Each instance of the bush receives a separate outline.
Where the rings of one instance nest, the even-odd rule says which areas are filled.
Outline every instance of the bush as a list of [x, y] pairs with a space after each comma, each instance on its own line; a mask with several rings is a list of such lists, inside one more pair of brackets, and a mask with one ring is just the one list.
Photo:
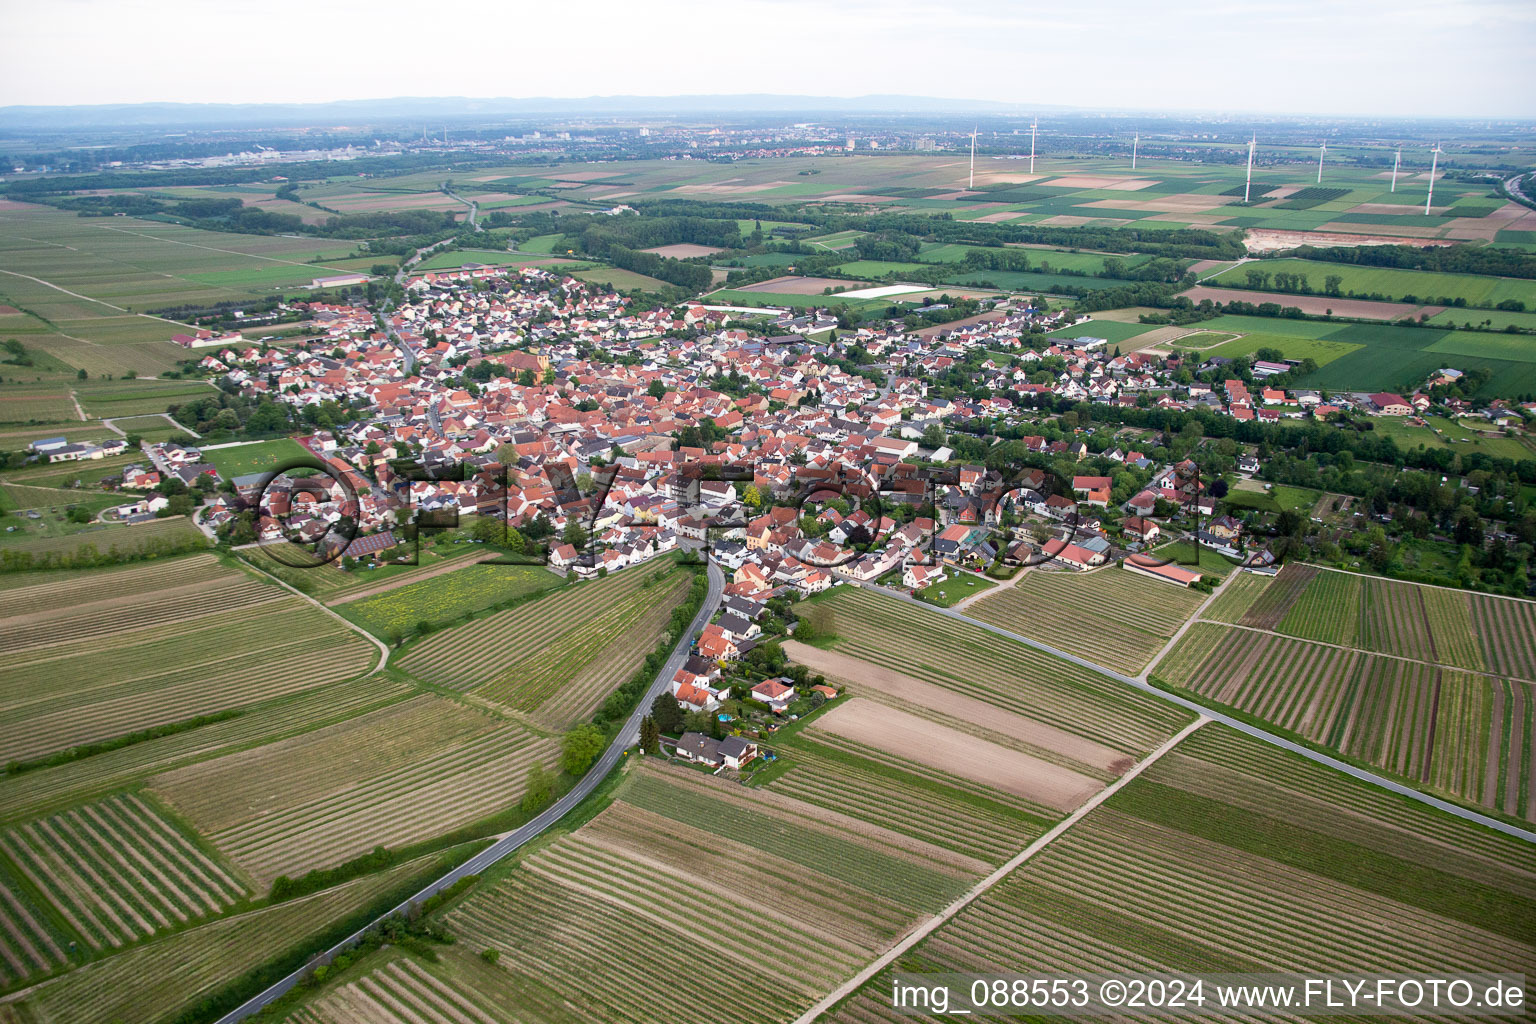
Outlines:
[[500, 955], [500, 951], [493, 948], [486, 948], [480, 953], [480, 957], [486, 962], [490, 964], [495, 964], [499, 959]]

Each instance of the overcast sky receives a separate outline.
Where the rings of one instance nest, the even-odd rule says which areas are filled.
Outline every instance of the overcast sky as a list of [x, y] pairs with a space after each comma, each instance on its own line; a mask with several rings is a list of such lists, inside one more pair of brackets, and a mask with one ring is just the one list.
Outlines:
[[441, 4], [392, 0], [0, 0], [0, 105], [136, 102], [303, 102], [413, 95], [495, 97], [768, 93], [845, 96], [887, 93], [1122, 109], [1195, 109], [1292, 113], [1530, 117], [1536, 114], [1536, 0], [1102, 0], [938, 3], [915, 0], [600, 0]]

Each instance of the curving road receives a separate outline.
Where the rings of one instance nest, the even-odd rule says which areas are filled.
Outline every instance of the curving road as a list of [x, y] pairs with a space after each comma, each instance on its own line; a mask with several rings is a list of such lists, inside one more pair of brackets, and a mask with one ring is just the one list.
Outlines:
[[1080, 657], [948, 608], [943, 608], [920, 601], [901, 591], [873, 584], [857, 583], [861, 587], [881, 592], [933, 613], [943, 615], [1047, 653], [1218, 722], [1264, 742], [1298, 754], [1310, 760], [1370, 784], [1536, 845], [1536, 833], [1444, 800], [1347, 763], [1158, 687], [1143, 679], [1124, 675]]
[[466, 877], [479, 874], [547, 830], [586, 798], [607, 776], [638, 738], [640, 721], [656, 697], [668, 687], [673, 676], [688, 658], [693, 639], [719, 607], [725, 581], [723, 572], [712, 559], [707, 564], [708, 588], [702, 607], [680, 639], [640, 703], [603, 754], [574, 787], [542, 813], [322, 953], [304, 965], [219, 1019], [218, 1024], [233, 1024], [255, 1013], [287, 992], [313, 967], [330, 962], [333, 958], [357, 943], [368, 930], [387, 918], [401, 914]]

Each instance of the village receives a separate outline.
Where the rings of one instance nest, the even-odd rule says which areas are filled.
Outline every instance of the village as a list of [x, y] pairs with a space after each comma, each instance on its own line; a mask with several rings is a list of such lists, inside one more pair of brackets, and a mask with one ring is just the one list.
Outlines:
[[[678, 549], [708, 545], [742, 585], [814, 594], [841, 580], [884, 583], [938, 598], [944, 581], [968, 573], [1006, 579], [1020, 570], [1089, 571], [1114, 562], [1181, 586], [1199, 586], [1201, 574], [1153, 552], [1185, 540], [1260, 568], [1272, 560], [1245, 536], [1243, 510], [1222, 505], [1228, 481], [1202, 480], [1195, 461], [1157, 461], [1142, 450], [1165, 450], [1153, 431], [1123, 430], [1107, 449], [1072, 415], [1042, 418], [1037, 400], [1135, 409], [1210, 410], [1238, 420], [1322, 419], [1338, 414], [1409, 416], [1430, 406], [1428, 394], [1336, 394], [1190, 377], [1190, 370], [1220, 370], [1221, 359], [1190, 368], [1180, 356], [1118, 351], [1073, 314], [1006, 300], [967, 322], [911, 332], [898, 321], [847, 326], [817, 311], [776, 314], [696, 303], [648, 308], [610, 289], [539, 269], [470, 268], [410, 277], [404, 304], [384, 315], [356, 306], [315, 303], [304, 310], [319, 337], [293, 347], [244, 344], [237, 333], [179, 336], [178, 343], [207, 351], [196, 370], [244, 399], [342, 410], [338, 424], [297, 439], [323, 480], [251, 472], [226, 480], [188, 443], [145, 444], [147, 464], [130, 466], [113, 482], [126, 492], [152, 492], [174, 478], [200, 498], [198, 525], [235, 542], [325, 544], [327, 556], [374, 563], [402, 557], [416, 517], [425, 513], [497, 522], [503, 540], [546, 550], [550, 568], [583, 576], [605, 574]], [[979, 423], [1011, 439], [1015, 463], [1004, 470], [965, 462], [958, 426]], [[60, 438], [32, 445], [41, 461], [96, 459], [119, 451]], [[166, 498], [149, 493], [113, 511], [122, 520], [166, 514]], [[1254, 479], [1260, 463], [1247, 449], [1226, 474], [1235, 482]], [[1292, 365], [1255, 360], [1253, 381], [1283, 380]], [[1449, 382], [1444, 370], [1427, 387]]]

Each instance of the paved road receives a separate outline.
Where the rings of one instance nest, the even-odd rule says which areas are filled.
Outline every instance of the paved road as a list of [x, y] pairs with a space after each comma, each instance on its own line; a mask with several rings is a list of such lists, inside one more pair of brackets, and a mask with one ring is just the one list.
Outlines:
[[1404, 796], [1469, 821], [1477, 823], [1536, 845], [1536, 833], [1440, 799], [1403, 784], [1354, 766], [1160, 688], [1145, 680], [1123, 675], [1085, 659], [951, 609], [942, 608], [919, 601], [904, 592], [872, 584], [860, 583], [856, 585], [884, 593], [931, 612], [949, 617], [1053, 655], [1206, 717], [1267, 743], [1293, 752], [1315, 762], [1370, 784]]
[[484, 230], [477, 222], [478, 212], [478, 205], [476, 201], [467, 199], [453, 192], [445, 182], [442, 188], [444, 195], [468, 206], [467, 222], [470, 227], [476, 231]]
[[708, 590], [702, 607], [675, 647], [645, 696], [607, 749], [576, 786], [538, 816], [436, 880], [422, 890], [329, 949], [313, 958], [303, 966], [219, 1019], [218, 1024], [233, 1024], [255, 1013], [288, 991], [314, 966], [327, 963], [360, 940], [365, 932], [386, 918], [401, 914], [466, 877], [479, 874], [542, 833], [586, 798], [608, 774], [638, 737], [640, 721], [654, 699], [669, 686], [671, 678], [687, 659], [693, 639], [718, 608], [725, 583], [724, 574], [714, 561], [708, 563]]

